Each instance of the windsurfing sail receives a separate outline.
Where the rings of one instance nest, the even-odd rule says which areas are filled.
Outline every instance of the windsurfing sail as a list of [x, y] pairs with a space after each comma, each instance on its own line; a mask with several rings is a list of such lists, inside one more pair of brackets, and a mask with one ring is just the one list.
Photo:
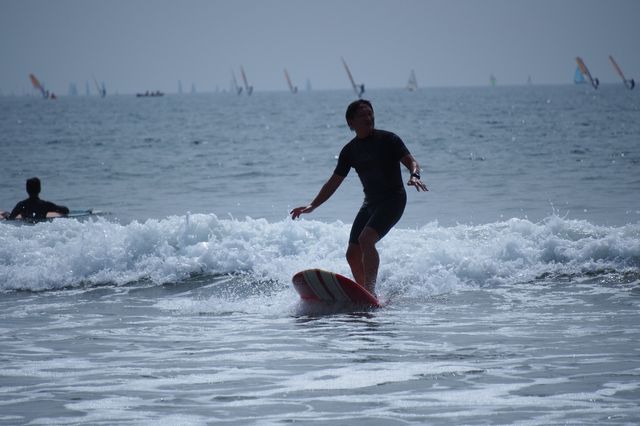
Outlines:
[[574, 75], [574, 83], [577, 84], [586, 84], [587, 82], [584, 76], [581, 71], [579, 66], [576, 66], [576, 69]]
[[285, 67], [284, 72], [285, 76], [290, 92], [294, 94], [298, 92], [298, 90], [297, 86], [293, 86], [290, 77], [286, 68]]
[[492, 74], [491, 74], [489, 79], [490, 81], [491, 86], [496, 86], [497, 81], [496, 77]]
[[236, 73], [232, 71], [232, 89], [237, 95], [241, 95], [243, 88], [240, 86], [238, 84], [235, 74]]
[[76, 96], [78, 95], [78, 91], [77, 87], [75, 83], [70, 83], [69, 86], [68, 95], [71, 96]]
[[627, 80], [624, 75], [621, 69], [612, 56], [613, 55], [609, 55], [609, 59], [613, 66], [616, 71], [621, 78], [625, 87], [626, 87], [630, 90], [632, 90], [635, 86], [635, 82], [633, 79]]
[[102, 83], [102, 87], [98, 82], [94, 75], [93, 78], [96, 88], [97, 91], [102, 98], [106, 97], [106, 89], [104, 83]]
[[411, 70], [410, 76], [406, 87], [408, 91], [415, 91], [418, 89], [418, 85], [414, 70]]
[[35, 89], [39, 91], [45, 99], [49, 97], [48, 93], [45, 89], [44, 87], [35, 76], [34, 74], [30, 74], [29, 76], [32, 84]]
[[351, 72], [346, 62], [342, 56], [341, 59], [346, 72], [352, 85], [354, 91], [358, 98], [361, 98], [365, 90], [364, 88], [364, 84], [357, 85], [355, 82]]
[[244, 84], [245, 90], [248, 96], [252, 95], [253, 87], [248, 84], [248, 80], [247, 79], [246, 74], [243, 67], [241, 65], [241, 73]]
[[576, 61], [580, 71], [584, 77], [585, 76], [588, 79], [594, 89], [597, 89], [599, 85], [599, 81], [598, 78], [593, 78], [589, 71], [584, 62], [580, 57], [576, 57]]

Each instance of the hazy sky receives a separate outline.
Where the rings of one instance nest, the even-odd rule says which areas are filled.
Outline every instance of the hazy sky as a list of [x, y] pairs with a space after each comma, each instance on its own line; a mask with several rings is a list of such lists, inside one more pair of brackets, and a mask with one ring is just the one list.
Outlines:
[[64, 95], [73, 81], [83, 94], [85, 83], [95, 77], [105, 82], [109, 92], [131, 93], [146, 90], [176, 91], [179, 79], [187, 92], [193, 82], [199, 92], [229, 88], [232, 69], [240, 79], [239, 66], [243, 65], [255, 90], [287, 90], [283, 70], [286, 66], [295, 84], [303, 88], [308, 78], [315, 89], [350, 88], [339, 57], [344, 56], [358, 82], [364, 82], [367, 88], [403, 87], [414, 68], [420, 87], [486, 85], [492, 72], [500, 84], [523, 84], [530, 74], [535, 84], [570, 83], [575, 69], [575, 56], [582, 56], [592, 73], [603, 82], [619, 81], [606, 56], [612, 53], [629, 78], [640, 80], [640, 0], [262, 0], [160, 1], [126, 0], [0, 0], [0, 93], [32, 92], [27, 74], [34, 73], [49, 89]]

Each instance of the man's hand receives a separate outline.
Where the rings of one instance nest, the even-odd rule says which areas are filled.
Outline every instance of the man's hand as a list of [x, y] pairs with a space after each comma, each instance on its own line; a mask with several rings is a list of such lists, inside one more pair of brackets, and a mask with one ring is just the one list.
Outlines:
[[311, 213], [315, 208], [314, 206], [310, 205], [306, 206], [303, 206], [295, 208], [290, 212], [291, 215], [293, 220], [297, 219], [301, 214]]
[[418, 192], [423, 191], [428, 191], [428, 189], [424, 183], [419, 179], [414, 176], [411, 176], [407, 184], [409, 186], [414, 186]]

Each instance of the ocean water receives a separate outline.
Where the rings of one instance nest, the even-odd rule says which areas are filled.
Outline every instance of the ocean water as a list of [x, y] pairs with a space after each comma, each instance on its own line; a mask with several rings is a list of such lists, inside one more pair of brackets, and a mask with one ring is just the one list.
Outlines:
[[421, 164], [429, 193], [410, 192], [403, 220], [378, 244], [381, 258], [378, 292], [385, 306], [377, 311], [302, 305], [289, 280], [300, 269], [319, 267], [350, 275], [344, 256], [350, 227], [363, 195], [354, 170], [327, 204], [293, 222], [287, 212], [310, 201], [333, 170], [339, 150], [352, 136], [343, 119], [352, 92], [256, 93], [251, 97], [214, 94], [139, 99], [131, 96], [61, 98], [54, 102], [33, 98], [0, 97], [0, 209], [9, 210], [24, 197], [24, 179], [37, 175], [43, 180], [42, 198], [76, 209], [92, 208], [103, 213], [86, 219], [60, 219], [34, 225], [0, 224], [0, 424], [339, 424], [394, 425], [417, 424], [639, 424], [640, 415], [640, 95], [619, 85], [604, 85], [599, 91], [569, 85], [370, 91], [378, 127], [398, 133]]

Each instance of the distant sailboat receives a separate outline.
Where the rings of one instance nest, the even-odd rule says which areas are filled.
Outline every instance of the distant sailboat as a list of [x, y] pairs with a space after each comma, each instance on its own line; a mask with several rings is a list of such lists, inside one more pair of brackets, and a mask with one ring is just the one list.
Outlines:
[[[598, 78], [593, 78], [590, 73], [584, 62], [580, 57], [576, 57], [576, 61], [580, 72], [583, 76], [583, 78], [586, 77], [589, 81], [594, 89], [597, 89], [599, 85], [599, 82]], [[575, 82], [575, 77], [574, 80]]]
[[306, 79], [306, 89], [307, 91], [311, 91], [312, 89], [312, 87], [310, 79]]
[[414, 70], [411, 70], [410, 76], [407, 85], [406, 89], [409, 91], [415, 91], [418, 89], [418, 85]]
[[345, 60], [341, 57], [342, 62], [346, 72], [352, 85], [354, 92], [360, 99], [365, 91], [364, 84], [357, 85], [355, 82], [350, 70]]
[[178, 94], [181, 95], [183, 94], [183, 88], [181, 80], [178, 80]]
[[612, 56], [613, 55], [609, 55], [609, 59], [617, 73], [622, 79], [624, 85], [630, 90], [631, 90], [635, 87], [635, 83], [634, 79], [627, 80], [624, 75], [621, 69], [616, 62]]
[[491, 86], [494, 87], [496, 86], [497, 80], [496, 78], [492, 73], [489, 78]]
[[250, 86], [247, 79], [246, 74], [243, 67], [241, 65], [241, 74], [243, 81], [245, 89], [245, 91], [249, 97], [252, 94], [253, 90], [253, 86]]
[[101, 84], [103, 85], [99, 85], [95, 77], [95, 75], [93, 78], [97, 91], [102, 98], [106, 97], [106, 89], [104, 83]]
[[76, 96], [78, 95], [78, 91], [77, 87], [75, 83], [70, 83], [69, 86], [68, 95], [71, 96]]
[[293, 85], [291, 81], [290, 77], [286, 68], [284, 69], [284, 73], [290, 92], [294, 94], [298, 92], [298, 87]]
[[243, 89], [240, 85], [239, 87], [235, 74], [236, 73], [232, 71], [232, 79], [231, 83], [232, 85], [232, 89], [237, 95], [241, 95]]
[[47, 98], [48, 97], [44, 88], [37, 78], [32, 74], [29, 75], [32, 84], [34, 88], [40, 92], [42, 94], [43, 98]]
[[32, 84], [34, 88], [40, 92], [43, 98], [48, 99], [56, 99], [56, 97], [54, 93], [50, 93], [49, 91], [45, 89], [44, 85], [40, 83], [38, 79], [36, 78], [34, 74], [30, 74], [29, 76]]

